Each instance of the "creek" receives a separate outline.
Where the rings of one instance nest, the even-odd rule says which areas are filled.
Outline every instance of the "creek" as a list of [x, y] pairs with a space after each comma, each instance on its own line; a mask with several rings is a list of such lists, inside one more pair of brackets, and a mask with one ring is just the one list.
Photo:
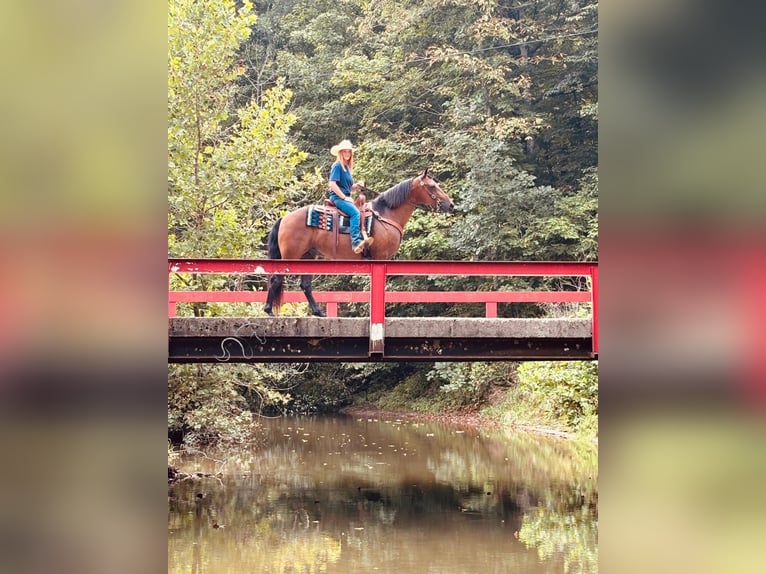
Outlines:
[[597, 450], [594, 445], [515, 430], [487, 429], [372, 417], [329, 416], [263, 419], [264, 439], [227, 454], [185, 454], [173, 463], [181, 472], [222, 474], [179, 481], [169, 486], [169, 574], [281, 573], [332, 573], [461, 574], [597, 572]]

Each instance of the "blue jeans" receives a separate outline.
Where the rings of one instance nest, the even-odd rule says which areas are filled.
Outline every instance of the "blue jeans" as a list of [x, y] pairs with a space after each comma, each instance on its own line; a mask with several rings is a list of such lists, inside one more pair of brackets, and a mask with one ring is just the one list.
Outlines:
[[351, 202], [341, 199], [338, 195], [331, 191], [330, 194], [330, 198], [339, 210], [350, 218], [350, 231], [352, 247], [354, 247], [363, 240], [363, 239], [360, 229], [360, 213], [357, 207]]

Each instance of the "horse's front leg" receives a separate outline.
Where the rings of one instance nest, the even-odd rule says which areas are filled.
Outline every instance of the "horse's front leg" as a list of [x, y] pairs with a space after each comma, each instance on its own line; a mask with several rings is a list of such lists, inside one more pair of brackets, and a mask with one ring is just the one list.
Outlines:
[[312, 275], [302, 275], [300, 283], [313, 315], [323, 317], [326, 315], [317, 304], [312, 293]]

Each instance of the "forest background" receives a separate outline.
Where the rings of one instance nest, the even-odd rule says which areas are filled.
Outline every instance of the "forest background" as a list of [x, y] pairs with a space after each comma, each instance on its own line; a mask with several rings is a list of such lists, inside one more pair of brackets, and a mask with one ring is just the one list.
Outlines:
[[[320, 201], [326, 194], [327, 173], [333, 160], [328, 148], [348, 137], [357, 145], [355, 177], [377, 193], [429, 166], [456, 205], [458, 213], [444, 218], [415, 213], [396, 258], [451, 260], [598, 260], [597, 89], [597, 3], [586, 0], [281, 0], [265, 2], [170, 0], [168, 26], [168, 256], [265, 258], [264, 239], [276, 219], [293, 208]], [[168, 381], [168, 434], [189, 444], [242, 440], [253, 429], [254, 414], [328, 412], [359, 403], [394, 411], [479, 413], [503, 424], [534, 424], [596, 436], [598, 411], [597, 363], [428, 363], [276, 365], [170, 365]], [[581, 316], [590, 312], [588, 305], [501, 305], [500, 316]], [[491, 289], [586, 289], [586, 284], [551, 279], [495, 278]], [[259, 307], [222, 304], [196, 304], [179, 307], [179, 315], [261, 315]], [[481, 289], [480, 278], [408, 278], [401, 288]], [[397, 311], [400, 315], [470, 315], [481, 310], [434, 304], [412, 305]], [[231, 277], [199, 276], [186, 283], [171, 276], [172, 287], [203, 289], [230, 286]], [[317, 278], [317, 288], [364, 289], [362, 278]], [[244, 287], [262, 289], [264, 281], [250, 281]], [[306, 306], [296, 305], [289, 313], [307, 314]]]

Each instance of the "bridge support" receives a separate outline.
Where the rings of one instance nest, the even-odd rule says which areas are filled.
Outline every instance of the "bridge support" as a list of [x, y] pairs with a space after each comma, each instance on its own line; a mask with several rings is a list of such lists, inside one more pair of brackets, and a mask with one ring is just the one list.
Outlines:
[[594, 360], [590, 320], [569, 319], [391, 318], [384, 320], [385, 346], [374, 346], [370, 336], [372, 325], [364, 318], [277, 317], [273, 318], [174, 318], [170, 320], [169, 362], [308, 362], [433, 361], [520, 360]]

